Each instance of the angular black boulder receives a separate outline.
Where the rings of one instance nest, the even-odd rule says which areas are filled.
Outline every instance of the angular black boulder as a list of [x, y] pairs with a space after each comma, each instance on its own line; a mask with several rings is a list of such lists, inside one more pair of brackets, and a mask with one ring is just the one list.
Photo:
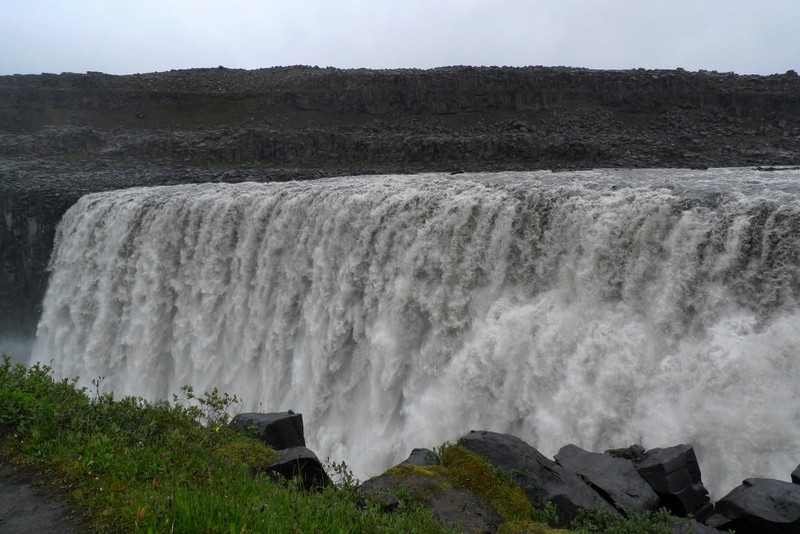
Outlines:
[[576, 475], [550, 460], [533, 447], [515, 436], [486, 431], [472, 431], [458, 442], [469, 450], [483, 457], [521, 487], [527, 498], [535, 508], [543, 508], [547, 502], [552, 502], [555, 506], [561, 525], [568, 525], [580, 510], [596, 507], [615, 513], [619, 513]]
[[231, 422], [230, 426], [244, 432], [250, 433], [274, 449], [278, 450], [305, 446], [304, 431], [302, 414], [290, 412], [258, 413], [242, 413], [235, 416]]
[[794, 484], [800, 484], [800, 466], [799, 464], [791, 474], [791, 479]]
[[689, 445], [682, 444], [673, 447], [649, 449], [645, 452], [637, 466], [638, 473], [657, 493], [661, 501], [661, 505], [670, 510], [673, 515], [683, 517], [692, 514], [701, 521], [711, 512], [711, 504], [707, 490], [702, 483], [700, 469], [693, 448]]
[[716, 503], [714, 513], [706, 519], [705, 524], [720, 529], [731, 529], [737, 532], [757, 534], [767, 533], [774, 534], [791, 533], [795, 534], [800, 532], [800, 485], [778, 480], [752, 478], [742, 481], [744, 482]]
[[331, 481], [315, 453], [305, 447], [293, 447], [286, 449], [278, 450], [276, 459], [267, 466], [265, 470], [289, 480], [299, 476], [302, 481], [303, 487], [307, 489], [313, 489], [330, 485]]
[[621, 509], [626, 513], [640, 515], [649, 510], [655, 510], [659, 503], [659, 497], [647, 482], [639, 475], [633, 462], [629, 459], [617, 458], [608, 455], [586, 451], [574, 445], [570, 444], [563, 447], [555, 456], [555, 460], [563, 467], [580, 476], [589, 483], [591, 487], [607, 500], [611, 504]]

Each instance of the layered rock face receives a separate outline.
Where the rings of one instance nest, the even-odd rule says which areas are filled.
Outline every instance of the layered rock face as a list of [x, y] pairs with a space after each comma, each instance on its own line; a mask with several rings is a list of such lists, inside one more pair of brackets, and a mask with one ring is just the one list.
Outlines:
[[185, 164], [223, 163], [359, 169], [432, 169], [543, 168], [563, 166], [721, 166], [796, 163], [800, 148], [800, 78], [792, 72], [767, 77], [687, 71], [601, 71], [561, 68], [486, 68], [456, 67], [427, 70], [348, 70], [291, 67], [247, 71], [218, 68], [115, 77], [98, 73], [0, 77], [0, 122], [3, 133], [0, 155], [18, 157], [22, 155], [80, 158], [88, 155], [108, 162], [149, 160]]
[[343, 70], [306, 67], [284, 67], [249, 71], [218, 68], [123, 76], [98, 73], [0, 76], [0, 338], [10, 332], [31, 336], [46, 283], [46, 267], [58, 220], [69, 205], [85, 193], [122, 187], [209, 181], [278, 180], [358, 173], [604, 167], [692, 167], [756, 165], [795, 165], [800, 163], [800, 79], [795, 72], [770, 76], [741, 76], [730, 73], [642, 70], [606, 71], [566, 68], [492, 68], [454, 67], [426, 70]]

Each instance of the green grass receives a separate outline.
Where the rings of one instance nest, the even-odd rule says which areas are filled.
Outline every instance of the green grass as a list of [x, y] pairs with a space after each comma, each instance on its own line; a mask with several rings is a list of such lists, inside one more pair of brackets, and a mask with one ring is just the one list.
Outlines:
[[[664, 508], [654, 512], [646, 512], [640, 516], [623, 517], [604, 510], [596, 509], [585, 510], [579, 513], [571, 525], [579, 530], [579, 532], [589, 534], [597, 533], [608, 534], [673, 534], [673, 526], [682, 525], [682, 520], [671, 516]], [[685, 532], [692, 532], [690, 525], [684, 525]]]
[[259, 442], [227, 428], [224, 408], [237, 399], [214, 391], [197, 398], [188, 387], [174, 403], [150, 403], [131, 397], [117, 400], [110, 394], [91, 394], [85, 389], [76, 388], [74, 382], [54, 380], [49, 367], [14, 365], [4, 355], [0, 370], [0, 456], [20, 466], [32, 469], [68, 489], [66, 497], [77, 510], [88, 510], [89, 527], [97, 532], [183, 532], [188, 533], [307, 532], [446, 532], [427, 512], [411, 503], [392, 513], [383, 513], [375, 506], [363, 504], [353, 486], [332, 486], [316, 491], [305, 491], [294, 482], [277, 481], [260, 471], [276, 453]]
[[[33, 470], [64, 490], [64, 496], [76, 511], [88, 518], [86, 527], [97, 533], [160, 532], [193, 533], [419, 532], [424, 533], [451, 532], [436, 521], [420, 503], [405, 498], [392, 513], [382, 511], [378, 504], [365, 502], [344, 462], [328, 466], [340, 484], [307, 492], [298, 481], [276, 480], [263, 471], [276, 453], [257, 440], [227, 428], [228, 411], [239, 399], [214, 390], [197, 397], [189, 386], [169, 402], [150, 403], [132, 396], [116, 400], [112, 394], [100, 394], [101, 378], [93, 381], [94, 391], [76, 387], [75, 380], [54, 380], [49, 366], [13, 364], [4, 354], [0, 363], [0, 461]], [[441, 466], [430, 467], [398, 466], [388, 472], [400, 475], [408, 468], [437, 476], [482, 495], [506, 521], [500, 529], [501, 534], [568, 532], [549, 528], [556, 518], [555, 509], [534, 510], [518, 487], [491, 467], [485, 460], [455, 444], [440, 447]], [[627, 518], [592, 509], [580, 515], [570, 528], [581, 534], [660, 534], [669, 532], [673, 520], [664, 511]]]

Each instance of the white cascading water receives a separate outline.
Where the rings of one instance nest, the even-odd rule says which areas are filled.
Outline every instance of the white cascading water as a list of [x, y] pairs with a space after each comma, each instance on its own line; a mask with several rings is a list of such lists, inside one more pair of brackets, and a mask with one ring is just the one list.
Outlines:
[[787, 170], [768, 173], [737, 168], [704, 171], [659, 170], [360, 177], [282, 184], [215, 184], [133, 189], [85, 196], [67, 212], [60, 226], [33, 361], [51, 361], [59, 376], [80, 376], [82, 385], [104, 375], [103, 385], [117, 393], [162, 400], [188, 383], [200, 392], [215, 386], [244, 398], [245, 410], [303, 412], [309, 446], [321, 456], [345, 461], [362, 477], [378, 473], [419, 446], [435, 446], [478, 428], [513, 433], [550, 455], [569, 442], [594, 451], [640, 443], [649, 448], [690, 442], [697, 450], [705, 482], [718, 497], [751, 475], [786, 479], [800, 459], [800, 172]]

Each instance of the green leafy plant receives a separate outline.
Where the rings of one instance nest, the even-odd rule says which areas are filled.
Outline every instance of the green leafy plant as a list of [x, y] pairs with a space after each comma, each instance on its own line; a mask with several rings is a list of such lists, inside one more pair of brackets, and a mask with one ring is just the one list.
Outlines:
[[242, 403], [240, 399], [234, 395], [219, 391], [216, 387], [209, 391], [203, 393], [199, 397], [195, 395], [193, 386], [185, 385], [180, 388], [181, 394], [173, 394], [173, 402], [184, 407], [189, 415], [206, 426], [218, 429], [229, 424], [231, 417], [231, 412], [234, 406], [241, 407]]
[[344, 461], [337, 463], [329, 458], [325, 461], [324, 466], [333, 483], [344, 490], [351, 491], [355, 490], [360, 484], [360, 482], [349, 467]]

